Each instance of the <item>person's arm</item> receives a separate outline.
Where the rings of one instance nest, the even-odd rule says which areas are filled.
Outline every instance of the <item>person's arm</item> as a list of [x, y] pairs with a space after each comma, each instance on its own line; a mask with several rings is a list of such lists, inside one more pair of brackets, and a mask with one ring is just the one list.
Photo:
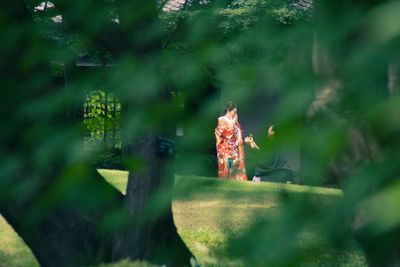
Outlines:
[[[252, 148], [260, 149], [256, 143], [255, 142], [251, 134], [250, 136], [245, 138], [245, 143], [247, 143]], [[272, 139], [273, 138], [275, 133], [274, 128], [273, 130], [274, 125], [271, 125], [268, 129], [268, 139]]]
[[252, 136], [252, 135], [249, 136], [245, 138], [245, 143], [247, 143], [252, 149], [256, 148], [254, 149], [260, 149], [256, 143], [255, 142]]

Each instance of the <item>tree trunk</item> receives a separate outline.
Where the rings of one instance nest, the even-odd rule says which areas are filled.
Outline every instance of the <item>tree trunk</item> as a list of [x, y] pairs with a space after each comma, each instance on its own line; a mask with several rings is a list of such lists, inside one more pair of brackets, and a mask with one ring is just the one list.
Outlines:
[[116, 119], [117, 121], [116, 112], [116, 107], [117, 103], [115, 93], [113, 96], [113, 107], [112, 112], [113, 116], [112, 125], [112, 147], [113, 151], [115, 149], [116, 133]]
[[174, 224], [171, 207], [171, 196], [174, 179], [173, 173], [169, 166], [171, 160], [156, 153], [157, 142], [156, 141], [157, 136], [152, 131], [148, 131], [138, 138], [135, 138], [134, 142], [127, 145], [124, 149], [124, 155], [134, 155], [142, 161], [135, 170], [130, 171], [125, 202], [130, 215], [135, 219], [133, 223], [133, 230], [129, 236], [122, 237], [122, 243], [125, 249], [121, 249], [120, 252], [135, 259], [146, 259], [161, 264], [166, 264], [169, 266], [183, 266], [188, 265], [192, 256], [190, 252], [177, 233], [177, 230]]
[[[174, 182], [174, 176], [170, 168], [171, 159], [164, 158], [156, 153], [157, 147], [156, 139], [159, 134], [165, 137], [172, 137], [170, 128], [176, 126], [171, 119], [165, 119], [162, 125], [158, 125], [158, 132], [144, 125], [141, 130], [132, 129], [130, 137], [121, 144], [124, 157], [132, 157], [141, 161], [138, 167], [130, 170], [126, 196], [126, 204], [130, 214], [136, 219], [134, 224], [139, 227], [134, 227], [131, 235], [121, 237], [121, 244], [132, 250], [122, 253], [134, 259], [146, 259], [171, 266], [178, 266], [189, 265], [192, 254], [180, 238], [174, 225], [171, 206], [171, 192]], [[122, 35], [127, 44], [125, 47], [128, 53], [133, 53], [140, 58], [142, 62], [146, 62], [147, 55], [160, 53], [161, 47], [161, 40], [153, 40], [143, 43], [141, 35], [147, 31], [151, 31], [158, 16], [158, 12], [155, 1], [148, 1], [138, 0], [134, 1], [124, 0], [117, 0]], [[151, 114], [152, 103], [169, 101], [170, 94], [165, 86], [161, 91], [151, 99], [143, 100], [128, 100], [128, 104], [135, 107], [135, 111], [140, 111], [144, 114]], [[133, 19], [131, 13], [138, 9], [147, 11]], [[130, 107], [125, 106], [125, 112], [129, 112]], [[156, 209], [160, 212], [151, 213], [152, 209]], [[156, 201], [159, 197], [162, 201]]]
[[[41, 266], [71, 266], [92, 265], [110, 261], [114, 262], [128, 257], [132, 260], [147, 259], [171, 266], [189, 265], [191, 254], [178, 235], [172, 219], [171, 204], [171, 197], [169, 193], [159, 200], [161, 212], [154, 212], [154, 198], [158, 196], [157, 192], [167, 192], [172, 188], [173, 178], [165, 159], [155, 156], [155, 135], [149, 130], [145, 130], [143, 136], [136, 136], [128, 150], [143, 160], [146, 164], [142, 170], [130, 173], [126, 199], [122, 194], [109, 184], [79, 155], [74, 154], [74, 145], [79, 138], [72, 128], [77, 126], [75, 120], [71, 119], [71, 124], [60, 120], [56, 106], [46, 107], [49, 111], [39, 120], [31, 114], [21, 118], [20, 112], [52, 94], [53, 87], [46, 57], [31, 62], [23, 70], [16, 62], [24, 62], [26, 54], [35, 53], [35, 47], [46, 47], [37, 34], [23, 0], [4, 5], [5, 18], [12, 25], [24, 25], [24, 31], [18, 31], [18, 46], [9, 48], [10, 53], [1, 64], [0, 78], [5, 87], [5, 110], [12, 112], [7, 119], [5, 111], [1, 115], [7, 129], [1, 141], [1, 160], [10, 170], [1, 171], [0, 204], [0, 212], [31, 249]], [[54, 4], [61, 3], [67, 9], [77, 4], [56, 0]], [[34, 78], [26, 82], [26, 77], [42, 78], [38, 84]], [[71, 8], [66, 14], [75, 14]], [[40, 113], [41, 109], [33, 109]], [[3, 153], [9, 157], [3, 157]]]
[[[35, 199], [25, 199], [26, 205], [15, 205], [9, 204], [1, 207], [1, 213], [30, 248], [41, 266], [68, 266], [89, 265], [112, 261], [113, 237], [115, 230], [108, 230], [103, 221], [122, 208], [123, 198], [119, 192], [105, 181], [99, 174], [87, 173], [83, 176], [73, 177], [78, 180], [69, 191], [57, 197], [50, 202], [45, 198], [57, 193], [53, 187], [36, 193]], [[59, 182], [60, 178], [58, 174], [57, 177], [52, 177], [55, 183]], [[91, 199], [98, 199], [98, 203], [91, 203]], [[84, 193], [86, 195], [76, 195], [76, 191]]]
[[[107, 145], [108, 141], [108, 128], [107, 130], [108, 122], [108, 96], [107, 92], [105, 92], [104, 101], [104, 110], [103, 125], [104, 129], [103, 134], [103, 146], [104, 152], [106, 152], [108, 147]], [[102, 110], [103, 112], [102, 103], [101, 105]]]

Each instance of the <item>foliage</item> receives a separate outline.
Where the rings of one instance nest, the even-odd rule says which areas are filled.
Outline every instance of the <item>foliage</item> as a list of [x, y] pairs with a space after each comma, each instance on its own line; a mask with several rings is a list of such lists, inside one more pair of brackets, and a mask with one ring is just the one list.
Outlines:
[[[76, 55], [83, 57], [88, 57], [93, 62], [105, 64], [107, 62], [114, 61], [113, 53], [109, 51], [101, 45], [94, 43], [89, 43], [84, 40], [84, 38], [80, 38], [76, 31], [67, 29], [62, 23], [62, 9], [58, 8], [54, 3], [47, 1], [29, 0], [27, 2], [27, 6], [31, 14], [38, 32], [50, 49], [57, 47], [59, 49], [65, 49], [66, 55], [63, 56], [58, 58], [53, 58], [53, 60], [64, 61], [66, 56], [76, 57]], [[103, 15], [109, 19], [115, 21], [116, 17], [115, 3], [112, 1], [102, 1], [102, 7], [104, 8]]]
[[85, 103], [83, 104], [84, 114], [83, 122], [88, 132], [89, 136], [87, 140], [89, 143], [93, 143], [97, 142], [102, 143], [113, 142], [113, 146], [120, 146], [120, 138], [112, 135], [118, 134], [117, 132], [119, 125], [119, 119], [121, 110], [121, 106], [118, 99], [116, 99], [114, 95], [107, 94], [102, 91], [92, 91], [87, 93]]
[[85, 131], [87, 135], [84, 139], [85, 147], [89, 150], [98, 151], [98, 155], [94, 158], [94, 165], [98, 168], [109, 168], [114, 169], [122, 167], [121, 152], [120, 120], [121, 104], [115, 95], [98, 90], [88, 91], [86, 95], [86, 100], [83, 104], [83, 123], [85, 127]]
[[[139, 9], [136, 1], [68, 1], [58, 0], [54, 7], [42, 12], [33, 10], [42, 1], [28, 1], [31, 17], [27, 18], [18, 6], [26, 7], [23, 0], [5, 4], [0, 19], [0, 76], [2, 87], [0, 147], [0, 208], [2, 213], [10, 207], [18, 206], [7, 214], [23, 211], [22, 224], [15, 224], [27, 232], [36, 221], [65, 204], [78, 214], [100, 210], [100, 205], [107, 206], [109, 199], [89, 183], [91, 164], [99, 150], [83, 150], [84, 129], [74, 114], [82, 109], [82, 95], [113, 93], [123, 108], [119, 119], [122, 147], [134, 148], [139, 136], [149, 132], [175, 139], [176, 125], [183, 125], [184, 134], [179, 143], [181, 151], [210, 151], [214, 146], [214, 130], [221, 106], [228, 100], [236, 101], [239, 108], [239, 119], [254, 136], [257, 142], [265, 141], [266, 129], [272, 124], [280, 126], [274, 138], [259, 155], [259, 160], [283, 149], [301, 151], [301, 182], [309, 186], [333, 182], [343, 188], [344, 197], [330, 206], [322, 206], [305, 195], [288, 192], [280, 194], [278, 199], [282, 212], [273, 218], [267, 216], [248, 229], [247, 235], [229, 238], [227, 251], [252, 266], [278, 265], [295, 266], [308, 255], [296, 246], [297, 238], [312, 227], [326, 234], [326, 245], [342, 252], [347, 250], [346, 241], [353, 234], [360, 242], [370, 264], [389, 266], [399, 262], [398, 250], [399, 219], [395, 204], [399, 191], [399, 115], [399, 20], [400, 4], [396, 1], [318, 1], [310, 12], [292, 9], [294, 1], [220, 1], [215, 5], [198, 4], [184, 10], [163, 14], [147, 1], [140, 1], [142, 5]], [[77, 71], [67, 85], [54, 83], [51, 71], [53, 62], [62, 62], [66, 68], [81, 56], [88, 56], [94, 62], [112, 62], [113, 67], [102, 73], [94, 68], [92, 72]], [[86, 107], [93, 107], [84, 123], [90, 131], [92, 140], [102, 138], [97, 132], [107, 116], [98, 100], [91, 98]], [[149, 212], [155, 218], [169, 208], [168, 194], [157, 187], [143, 192], [162, 194], [151, 198]], [[154, 166], [135, 155], [129, 155], [126, 166], [137, 173], [145, 166]], [[184, 166], [197, 161], [185, 155], [169, 166]], [[182, 92], [184, 109], [178, 108], [170, 92]], [[63, 14], [63, 24], [55, 23], [51, 18]], [[306, 249], [323, 252], [316, 245]], [[53, 73], [60, 75], [63, 71], [53, 67]]]

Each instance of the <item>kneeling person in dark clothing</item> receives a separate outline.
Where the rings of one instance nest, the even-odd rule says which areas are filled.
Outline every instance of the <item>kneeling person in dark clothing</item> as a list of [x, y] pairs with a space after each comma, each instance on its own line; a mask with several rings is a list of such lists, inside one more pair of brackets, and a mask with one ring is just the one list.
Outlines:
[[[277, 149], [275, 145], [275, 148], [272, 143], [272, 139], [274, 138], [274, 127], [273, 125], [268, 128], [268, 136], [263, 138], [259, 143], [260, 144], [260, 148], [248, 158], [253, 162], [253, 164], [249, 163], [249, 170], [254, 169], [254, 176], [252, 180], [256, 182], [260, 181], [264, 181], [286, 183], [293, 183], [293, 178], [294, 174], [288, 162], [286, 152], [281, 148]], [[258, 147], [255, 143], [251, 136], [249, 137], [251, 142], [254, 142], [254, 145]]]

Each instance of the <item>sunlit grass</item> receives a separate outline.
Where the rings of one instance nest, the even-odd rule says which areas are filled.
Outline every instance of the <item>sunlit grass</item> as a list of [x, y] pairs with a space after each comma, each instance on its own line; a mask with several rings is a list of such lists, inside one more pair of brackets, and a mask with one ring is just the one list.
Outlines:
[[98, 169], [98, 171], [107, 181], [124, 194], [126, 193], [126, 188], [128, 177], [128, 172], [126, 171], [118, 170]]
[[29, 248], [26, 246], [24, 242], [11, 227], [4, 218], [0, 216], [0, 267], [21, 266], [39, 266], [39, 265]]
[[[173, 208], [175, 222], [177, 226], [179, 234], [201, 263], [207, 266], [246, 266], [242, 261], [229, 258], [227, 254], [228, 242], [230, 238], [246, 235], [247, 229], [257, 222], [265, 218], [275, 218], [280, 212], [280, 193], [284, 191], [301, 198], [306, 195], [311, 197], [314, 201], [319, 202], [321, 206], [330, 206], [340, 199], [343, 191], [335, 189], [287, 184], [232, 181], [203, 177], [189, 177], [177, 176]], [[308, 266], [318, 266], [322, 265], [333, 266], [366, 266], [363, 254], [353, 239], [349, 241], [349, 250], [345, 253], [341, 253], [327, 247], [324, 240], [312, 231], [307, 231], [299, 238], [304, 244], [304, 252], [307, 262], [301, 265]]]
[[[283, 190], [295, 195], [309, 194], [323, 205], [330, 205], [342, 197], [342, 190], [288, 184], [229, 181], [206, 177], [196, 177], [176, 176], [174, 199], [172, 205], [175, 223], [182, 238], [201, 264], [208, 266], [244, 266], [240, 260], [231, 259], [227, 255], [228, 239], [246, 234], [246, 229], [258, 220], [268, 217], [273, 217], [280, 213], [279, 194]], [[304, 242], [304, 248], [308, 261], [301, 266], [365, 266], [365, 260], [363, 254], [354, 241], [350, 240], [349, 248], [345, 253], [332, 250], [326, 250], [323, 245], [324, 241], [313, 231], [303, 233], [300, 242]], [[29, 249], [7, 223], [4, 219], [0, 219], [0, 266], [39, 266]], [[124, 194], [128, 177], [128, 172], [124, 171], [99, 169], [99, 172], [105, 179]]]
[[[242, 182], [238, 181], [229, 181], [207, 177], [189, 176], [191, 177], [177, 175], [175, 179], [175, 193], [172, 207], [175, 221], [179, 234], [201, 264], [208, 266], [244, 266], [243, 262], [226, 257], [226, 250], [228, 246], [228, 242], [231, 237], [245, 235], [247, 228], [257, 221], [267, 217], [273, 217], [279, 215], [279, 195], [283, 190], [294, 195], [311, 195], [314, 200], [320, 202], [320, 205], [331, 205], [341, 198], [342, 190], [320, 187], [315, 187], [291, 184]], [[304, 244], [304, 251], [307, 260], [301, 266], [366, 266], [364, 255], [354, 240], [349, 239], [347, 252], [339, 252], [327, 247], [324, 240], [316, 232], [306, 231], [301, 235], [300, 242]], [[125, 185], [128, 174], [120, 171], [98, 170], [104, 177], [121, 191], [125, 190]]]

